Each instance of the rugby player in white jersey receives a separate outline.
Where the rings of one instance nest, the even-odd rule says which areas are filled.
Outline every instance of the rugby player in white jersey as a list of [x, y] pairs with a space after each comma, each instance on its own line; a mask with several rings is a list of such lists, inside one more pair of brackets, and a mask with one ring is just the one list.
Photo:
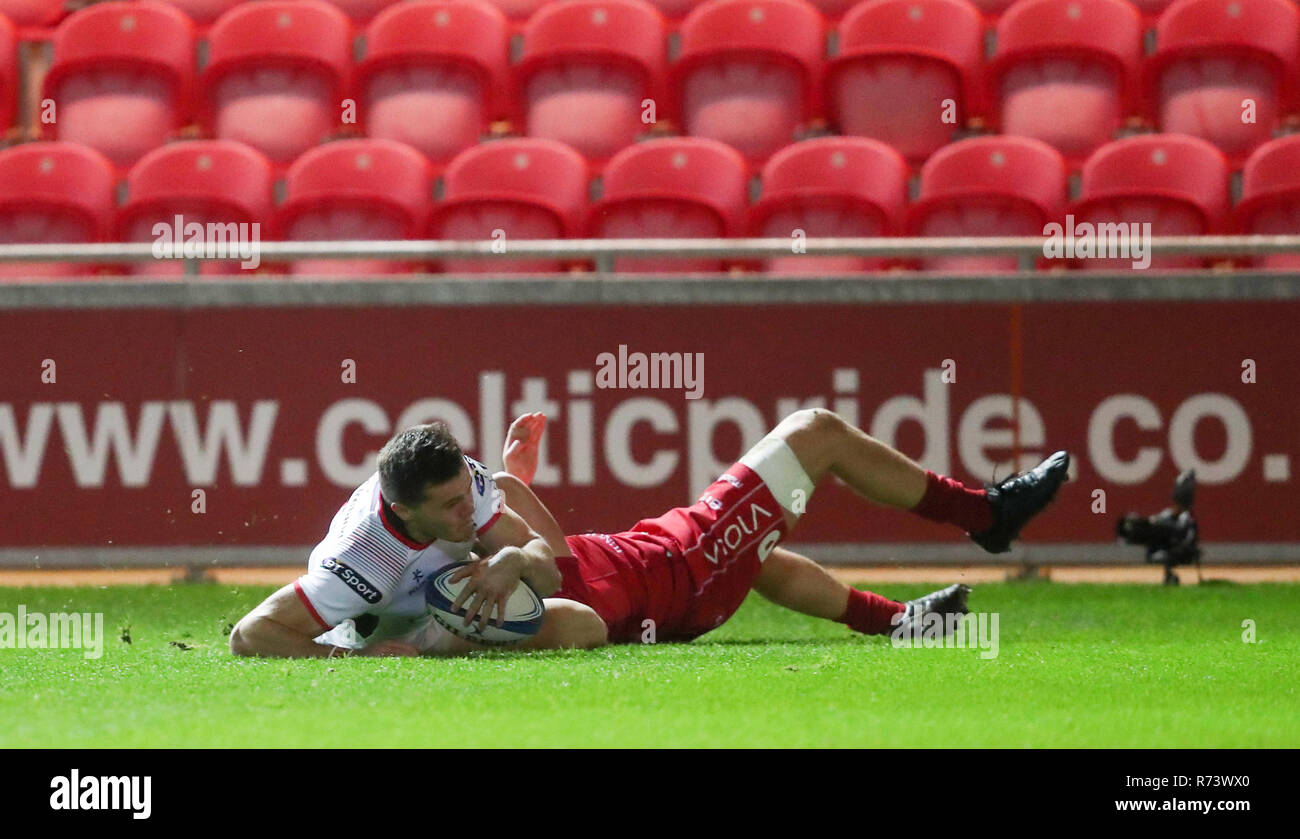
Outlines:
[[523, 578], [544, 598], [546, 610], [540, 632], [517, 645], [524, 648], [591, 647], [607, 641], [603, 622], [589, 606], [549, 596], [560, 589], [561, 579], [550, 546], [505, 504], [493, 478], [481, 464], [464, 455], [445, 425], [438, 423], [408, 429], [391, 439], [379, 453], [376, 473], [357, 489], [334, 517], [327, 534], [311, 553], [307, 573], [270, 596], [233, 627], [229, 646], [235, 654], [280, 657], [324, 657], [352, 653], [375, 656], [458, 655], [483, 646], [452, 634], [428, 615], [423, 584], [446, 565], [469, 558], [472, 550], [481, 560], [472, 568], [474, 594], [466, 604], [466, 624], [503, 615], [505, 602]]
[[1069, 454], [1058, 451], [1032, 470], [979, 490], [923, 468], [827, 410], [809, 408], [787, 417], [706, 490], [697, 502], [639, 522], [623, 533], [566, 535], [528, 486], [546, 417], [527, 414], [512, 424], [504, 457], [508, 469], [494, 478], [480, 464], [464, 456], [444, 425], [421, 426], [401, 432], [380, 451], [379, 470], [337, 514], [326, 539], [313, 551], [307, 575], [273, 595], [240, 622], [230, 637], [232, 652], [251, 655], [328, 655], [343, 649], [374, 655], [455, 655], [482, 647], [451, 633], [428, 614], [422, 589], [430, 574], [475, 552], [481, 559], [459, 573], [472, 578], [455, 605], [466, 605], [465, 624], [500, 617], [506, 600], [523, 578], [547, 599], [543, 629], [520, 645], [533, 648], [582, 647], [637, 640], [646, 626], [654, 626], [659, 641], [688, 641], [723, 624], [752, 590], [787, 608], [846, 624], [857, 632], [880, 635], [919, 624], [925, 615], [965, 614], [968, 586], [955, 585], [905, 604], [845, 585], [811, 560], [777, 546], [801, 517], [818, 481], [832, 473], [866, 500], [960, 527], [989, 552], [1004, 553], [1026, 524], [1050, 503], [1067, 476]]

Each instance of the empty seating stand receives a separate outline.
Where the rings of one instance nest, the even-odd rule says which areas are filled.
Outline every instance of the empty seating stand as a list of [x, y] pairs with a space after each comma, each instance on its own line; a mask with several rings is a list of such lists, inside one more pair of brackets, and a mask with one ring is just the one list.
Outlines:
[[[1235, 231], [1246, 234], [1277, 235], [1300, 235], [1300, 135], [1291, 135], [1273, 140], [1259, 147], [1246, 162], [1242, 174], [1242, 196], [1235, 212]], [[1300, 253], [1280, 253], [1268, 255], [1255, 261], [1266, 269], [1300, 269]]]
[[891, 144], [914, 166], [951, 141], [972, 115], [982, 112], [982, 21], [977, 10], [966, 0], [869, 0], [851, 8], [840, 26], [838, 52], [831, 62], [826, 77], [826, 106], [829, 119], [844, 134], [868, 137]]
[[12, 23], [0, 14], [0, 135], [4, 134], [13, 124], [20, 96], [18, 67], [16, 49], [17, 33]]
[[682, 23], [680, 57], [671, 67], [674, 102], [679, 106], [684, 133], [726, 143], [741, 153], [755, 168], [781, 148], [798, 139], [798, 132], [819, 113], [825, 46], [825, 24], [818, 10], [803, 0], [720, 0], [697, 6]]
[[65, 15], [63, 0], [0, 0], [0, 15], [8, 19], [17, 29], [22, 37], [34, 40], [47, 40], [54, 27]]
[[[1140, 135], [1113, 142], [1097, 151], [1082, 168], [1080, 199], [1070, 208], [1076, 223], [1099, 224], [1149, 224], [1152, 236], [1191, 236], [1224, 233], [1229, 203], [1229, 173], [1226, 159], [1215, 146], [1196, 137], [1169, 134], [1163, 135]], [[1203, 266], [1205, 259], [1197, 256], [1168, 256], [1150, 260], [1153, 268], [1183, 268]], [[1134, 267], [1132, 258], [1094, 258], [1075, 262], [1077, 267], [1119, 270]]]
[[999, 21], [1001, 16], [1012, 4], [1015, 0], [973, 0], [973, 3], [985, 19], [991, 24], [995, 24]]
[[548, 4], [552, 0], [486, 0], [502, 12], [510, 23], [512, 32], [518, 32], [531, 15]]
[[[107, 236], [113, 212], [115, 173], [112, 162], [90, 147], [55, 141], [24, 144], [0, 151], [0, 244], [63, 244], [100, 242]], [[30, 263], [0, 263], [0, 278], [15, 278], [88, 276], [96, 273], [98, 267], [90, 263], [58, 262]]]
[[[744, 159], [735, 149], [716, 141], [700, 138], [664, 138], [636, 144], [615, 155], [603, 173], [603, 197], [593, 208], [587, 224], [587, 235], [603, 238], [717, 238], [737, 236], [743, 228], [746, 199], [747, 166]], [[646, 257], [615, 259], [615, 270], [655, 272], [708, 271], [722, 270], [725, 259], [663, 259]]]
[[246, 0], [160, 0], [176, 8], [185, 14], [192, 22], [201, 36], [223, 14]]
[[341, 127], [344, 103], [350, 87], [352, 23], [337, 7], [317, 0], [268, 0], [241, 4], [220, 17], [209, 32], [208, 62], [200, 79], [202, 88], [201, 117], [211, 136], [247, 143], [262, 152], [278, 167], [285, 167], [296, 157], [327, 138]]
[[1124, 0], [1019, 0], [1002, 14], [997, 27], [997, 53], [989, 69], [990, 96], [994, 103], [992, 127], [1004, 134], [1031, 137], [1053, 145], [1075, 167], [1114, 136], [1127, 115], [1136, 111], [1136, 93], [1139, 88], [1142, 42], [1141, 19], [1136, 9]]
[[[588, 166], [580, 154], [558, 141], [536, 138], [497, 140], [468, 150], [454, 160], [444, 175], [443, 200], [436, 206], [429, 230], [430, 238], [493, 242], [508, 250], [511, 242], [530, 239], [561, 239], [577, 234], [586, 208], [588, 189]], [[563, 270], [562, 260], [530, 259], [484, 260], [478, 259], [449, 259], [436, 266], [444, 271], [462, 273], [539, 272]]]
[[[277, 213], [276, 231], [284, 239], [312, 241], [353, 240], [397, 240], [421, 238], [432, 204], [432, 180], [428, 162], [417, 150], [395, 141], [371, 139], [333, 141], [307, 151], [289, 167], [285, 180], [285, 201]], [[294, 274], [336, 274], [355, 275], [410, 271], [411, 260], [357, 258], [353, 259], [307, 259], [295, 261], [289, 268]]]
[[1284, 110], [1294, 103], [1295, 81], [1300, 44], [1300, 14], [1291, 0], [1179, 0], [1163, 12], [1157, 26], [1157, 51], [1146, 60], [1146, 95], [1161, 132], [1195, 135], [1216, 145], [1234, 165], [1240, 165], [1254, 149], [1270, 139]]
[[69, 16], [56, 30], [53, 43], [54, 61], [44, 81], [44, 96], [54, 103], [53, 119], [47, 122], [42, 114], [42, 129], [46, 137], [80, 143], [96, 148], [124, 171], [148, 151], [163, 144], [187, 120], [193, 76], [194, 30], [187, 16], [171, 7], [151, 0], [136, 2], [108, 2], [88, 7]]
[[[886, 144], [866, 138], [826, 137], [799, 142], [782, 150], [769, 160], [762, 173], [762, 199], [750, 210], [749, 233], [756, 237], [802, 238], [813, 237], [873, 237], [898, 235], [903, 225], [906, 190], [907, 164], [900, 154]], [[780, 273], [841, 273], [880, 269], [886, 260], [847, 256], [817, 256], [795, 254], [766, 260], [765, 270]]]
[[[936, 152], [921, 168], [919, 197], [909, 209], [908, 226], [911, 236], [1043, 236], [1047, 222], [1060, 222], [1066, 195], [1066, 166], [1059, 152], [1040, 141], [1022, 137], [990, 136], [971, 138], [951, 144]], [[1015, 256], [946, 256], [921, 260], [923, 269], [961, 272], [1014, 270], [1018, 264]]]
[[[257, 225], [256, 242], [269, 237], [273, 202], [271, 165], [264, 156], [247, 145], [225, 140], [197, 140], [166, 145], [145, 155], [128, 174], [126, 200], [117, 216], [116, 237], [127, 242], [155, 241], [155, 225], [166, 224], [174, 241], [182, 239], [188, 226], [198, 224], [205, 230], [203, 242], [227, 240], [233, 245], [253, 241], [253, 224]], [[184, 266], [179, 260], [163, 260], [132, 264], [132, 274], [172, 276], [182, 273]], [[202, 274], [239, 274], [241, 261], [209, 261], [200, 264]], [[208, 225], [222, 225], [221, 238], [210, 236]]]
[[495, 6], [463, 0], [424, 0], [394, 5], [378, 16], [366, 31], [366, 55], [357, 68], [356, 80], [362, 124], [368, 136], [403, 142], [417, 149], [440, 169], [458, 153], [476, 144], [489, 130], [492, 121], [505, 115], [510, 107], [508, 64], [508, 28], [506, 19]]
[[664, 19], [654, 7], [640, 0], [559, 0], [546, 6], [530, 18], [524, 30], [522, 59], [514, 69], [519, 110], [515, 118], [523, 134], [561, 141], [583, 154], [596, 169], [651, 128], [661, 115], [668, 116], [664, 91], [666, 30]]

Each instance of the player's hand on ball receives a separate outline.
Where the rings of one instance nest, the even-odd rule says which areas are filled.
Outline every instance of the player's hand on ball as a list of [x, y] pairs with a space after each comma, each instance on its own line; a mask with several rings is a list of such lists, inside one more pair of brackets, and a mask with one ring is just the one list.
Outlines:
[[547, 422], [545, 414], [539, 411], [519, 416], [511, 425], [504, 444], [503, 459], [505, 470], [526, 484], [531, 484], [537, 469], [540, 444]]
[[375, 642], [359, 650], [355, 654], [371, 657], [417, 657], [421, 655], [420, 650], [414, 645], [404, 642], [393, 640]]
[[519, 548], [506, 548], [490, 558], [477, 561], [472, 565], [466, 566], [449, 578], [451, 583], [470, 578], [453, 604], [453, 612], [458, 612], [465, 607], [464, 625], [468, 627], [477, 619], [481, 628], [491, 620], [495, 610], [497, 626], [503, 625], [508, 600], [520, 583], [523, 555]]

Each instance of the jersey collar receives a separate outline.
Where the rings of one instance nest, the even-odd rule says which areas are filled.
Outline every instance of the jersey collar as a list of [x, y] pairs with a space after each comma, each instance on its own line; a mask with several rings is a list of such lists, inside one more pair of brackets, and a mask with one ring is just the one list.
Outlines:
[[434, 542], [418, 543], [410, 537], [401, 521], [390, 509], [388, 503], [380, 492], [379, 497], [379, 516], [384, 527], [391, 535], [404, 545], [412, 549], [424, 549]]

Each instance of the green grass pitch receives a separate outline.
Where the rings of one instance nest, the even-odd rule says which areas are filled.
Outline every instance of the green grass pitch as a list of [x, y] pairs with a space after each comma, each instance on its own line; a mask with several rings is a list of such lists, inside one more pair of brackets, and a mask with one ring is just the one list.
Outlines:
[[[86, 660], [80, 650], [0, 649], [0, 747], [365, 747], [570, 746], [613, 747], [710, 746], [847, 747], [1300, 747], [1300, 625], [1298, 585], [1188, 585], [1181, 587], [1010, 583], [975, 585], [970, 608], [1000, 614], [998, 656], [987, 660], [974, 649], [896, 649], [885, 638], [857, 636], [845, 627], [787, 612], [753, 595], [730, 623], [689, 645], [622, 645], [586, 652], [494, 652], [464, 659], [245, 660], [232, 657], [225, 646], [228, 627], [273, 589], [214, 584], [0, 589], [0, 612], [104, 612], [106, 642], [102, 659]], [[876, 590], [902, 600], [933, 589], [933, 585], [881, 585]], [[1242, 641], [1246, 619], [1255, 621], [1256, 644]]]

